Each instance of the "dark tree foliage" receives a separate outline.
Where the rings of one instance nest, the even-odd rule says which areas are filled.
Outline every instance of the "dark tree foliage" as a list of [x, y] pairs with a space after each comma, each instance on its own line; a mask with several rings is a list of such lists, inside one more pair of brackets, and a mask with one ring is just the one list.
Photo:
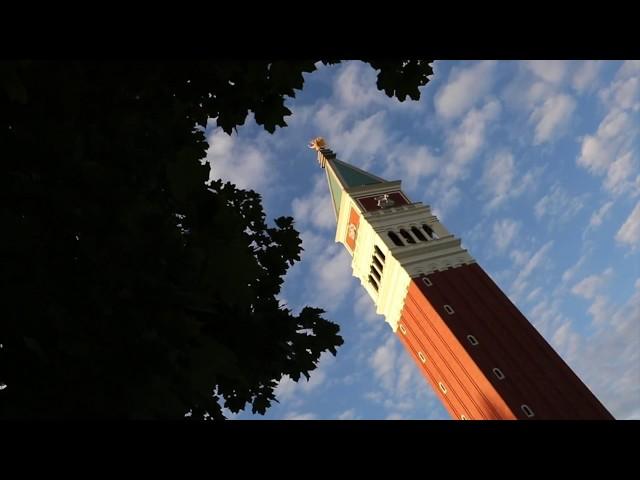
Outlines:
[[[236, 412], [250, 404], [253, 412], [264, 413], [274, 399], [274, 388], [283, 375], [308, 378], [323, 351], [334, 353], [342, 342], [337, 325], [324, 319], [320, 309], [305, 307], [297, 317], [275, 300], [288, 267], [300, 259], [301, 242], [290, 217], [276, 218], [274, 227], [267, 225], [259, 194], [217, 181], [205, 186], [210, 167], [201, 164], [207, 147], [202, 128], [211, 117], [228, 133], [244, 122], [249, 111], [268, 132], [286, 126], [284, 101], [304, 86], [303, 73], [315, 70], [314, 62], [22, 62], [0, 63], [1, 253], [0, 386], [0, 418], [181, 418], [190, 410], [193, 418], [222, 418], [221, 404]], [[389, 96], [417, 99], [431, 72], [427, 61], [370, 61], [379, 72], [377, 85]]]

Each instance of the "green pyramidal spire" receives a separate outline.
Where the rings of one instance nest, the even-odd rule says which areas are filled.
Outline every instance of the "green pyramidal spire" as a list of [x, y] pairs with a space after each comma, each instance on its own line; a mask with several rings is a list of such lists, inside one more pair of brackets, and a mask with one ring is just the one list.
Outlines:
[[327, 148], [325, 141], [320, 137], [318, 137], [309, 144], [309, 148], [314, 148], [318, 153], [318, 159], [321, 166], [326, 171], [329, 187], [331, 193], [334, 212], [337, 218], [340, 206], [342, 195], [346, 189], [363, 185], [367, 185], [386, 182], [387, 181], [347, 163], [337, 159], [335, 153]]

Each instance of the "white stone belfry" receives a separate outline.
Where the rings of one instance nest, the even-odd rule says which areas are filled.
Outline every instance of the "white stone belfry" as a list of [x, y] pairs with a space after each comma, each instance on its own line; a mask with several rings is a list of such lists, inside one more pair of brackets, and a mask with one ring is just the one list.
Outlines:
[[[461, 240], [450, 234], [432, 213], [430, 207], [419, 202], [410, 202], [402, 192], [400, 181], [387, 181], [337, 159], [334, 153], [328, 149], [325, 140], [319, 136], [308, 145], [317, 151], [319, 164], [326, 169], [331, 189], [340, 188], [339, 195], [335, 195], [337, 224], [335, 240], [344, 244], [352, 257], [353, 275], [358, 278], [375, 303], [377, 313], [383, 315], [395, 332], [411, 278], [476, 262], [461, 245]], [[350, 185], [344, 169], [348, 168], [356, 175], [367, 175], [372, 178], [372, 184]], [[396, 245], [389, 236], [390, 232], [399, 236], [402, 230], [413, 239], [413, 244], [403, 240], [402, 245]], [[358, 199], [371, 198], [378, 209], [368, 211]], [[393, 192], [406, 200], [406, 204], [397, 204], [390, 196]], [[422, 241], [411, 232], [415, 226], [427, 241]], [[425, 224], [434, 234], [428, 237], [424, 229]], [[354, 214], [359, 218], [357, 226], [351, 221]], [[350, 247], [349, 242], [355, 244], [355, 250]], [[337, 179], [332, 186], [331, 178]]]

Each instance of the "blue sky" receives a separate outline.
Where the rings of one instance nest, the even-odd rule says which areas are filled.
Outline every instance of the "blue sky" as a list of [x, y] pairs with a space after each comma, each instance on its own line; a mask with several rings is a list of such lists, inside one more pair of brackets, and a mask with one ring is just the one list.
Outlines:
[[280, 299], [297, 313], [305, 304], [325, 309], [327, 318], [339, 323], [345, 342], [336, 356], [324, 355], [309, 381], [282, 379], [276, 393], [280, 401], [263, 416], [244, 412], [230, 418], [285, 419], [450, 419], [383, 318], [375, 314], [372, 302], [351, 273], [350, 257], [341, 245], [334, 243], [335, 221], [325, 177], [307, 143], [312, 137], [323, 136], [338, 158], [390, 180], [400, 179], [409, 198], [432, 206], [434, 212], [560, 354], [617, 419], [640, 417], [640, 61], [498, 61], [435, 61], [433, 78], [422, 90], [420, 101], [397, 102], [375, 89], [375, 71], [361, 62], [347, 62], [305, 75], [305, 89], [287, 105], [293, 113], [286, 127], [271, 135], [258, 128], [252, 117], [230, 137], [210, 123], [207, 129], [211, 175], [261, 192], [268, 218], [292, 214], [303, 239], [303, 257], [288, 273]]

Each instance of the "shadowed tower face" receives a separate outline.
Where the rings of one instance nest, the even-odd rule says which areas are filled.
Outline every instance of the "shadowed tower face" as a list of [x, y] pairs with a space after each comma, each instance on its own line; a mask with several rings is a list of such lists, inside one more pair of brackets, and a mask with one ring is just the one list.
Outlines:
[[343, 244], [352, 257], [353, 272], [375, 303], [377, 313], [384, 317], [452, 417], [457, 419], [614, 419], [606, 409], [461, 245], [461, 240], [450, 234], [432, 213], [429, 206], [413, 202], [401, 191], [401, 181], [388, 181], [339, 160], [320, 137], [309, 144], [318, 152], [318, 161], [326, 173], [337, 223], [335, 240]]

